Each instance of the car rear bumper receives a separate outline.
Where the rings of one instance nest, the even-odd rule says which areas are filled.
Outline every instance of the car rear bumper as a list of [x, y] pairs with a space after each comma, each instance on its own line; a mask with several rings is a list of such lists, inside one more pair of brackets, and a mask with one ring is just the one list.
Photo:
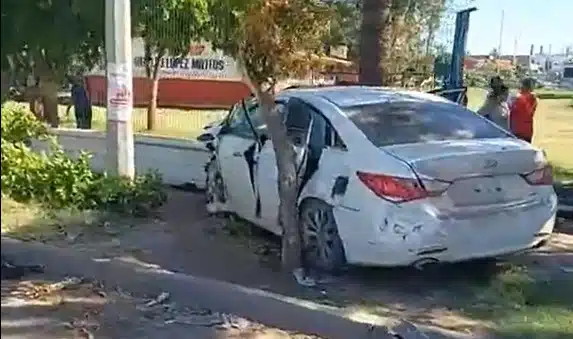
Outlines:
[[[556, 198], [534, 206], [510, 209], [491, 214], [461, 218], [444, 218], [407, 210], [391, 213], [386, 217], [374, 212], [367, 227], [373, 230], [369, 238], [364, 234], [357, 236], [341, 233], [348, 262], [352, 264], [372, 266], [410, 266], [422, 261], [435, 262], [456, 262], [509, 255], [529, 250], [537, 247], [548, 240], [554, 228], [556, 217]], [[352, 221], [352, 225], [356, 225], [356, 220], [367, 220], [356, 216], [362, 211], [335, 211], [340, 230], [342, 222]], [[400, 218], [402, 213], [406, 214], [407, 218]]]

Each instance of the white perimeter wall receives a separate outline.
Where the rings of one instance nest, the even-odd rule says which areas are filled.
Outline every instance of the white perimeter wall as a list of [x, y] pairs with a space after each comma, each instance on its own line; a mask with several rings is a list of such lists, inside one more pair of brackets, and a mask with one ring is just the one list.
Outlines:
[[[205, 177], [204, 166], [209, 158], [209, 153], [202, 144], [191, 140], [182, 140], [149, 136], [135, 136], [135, 163], [136, 173], [143, 174], [150, 170], [158, 170], [162, 175], [165, 183], [171, 185], [194, 184], [199, 188], [204, 188]], [[103, 171], [105, 167], [106, 145], [105, 132], [89, 130], [65, 129], [57, 129], [52, 131], [57, 138], [60, 144], [67, 153], [75, 157], [82, 151], [92, 153], [91, 166], [96, 171]], [[39, 151], [48, 151], [48, 142], [37, 141], [33, 143], [33, 148]]]

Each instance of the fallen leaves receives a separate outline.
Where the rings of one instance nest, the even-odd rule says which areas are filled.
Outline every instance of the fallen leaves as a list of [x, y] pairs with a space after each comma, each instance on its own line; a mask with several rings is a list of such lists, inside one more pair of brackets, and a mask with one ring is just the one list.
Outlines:
[[81, 284], [82, 280], [78, 278], [73, 277], [54, 283], [48, 283], [37, 281], [24, 281], [18, 285], [16, 289], [9, 294], [17, 297], [22, 297], [28, 299], [46, 299], [54, 296], [59, 292], [65, 289]]
[[66, 329], [72, 332], [74, 339], [90, 339], [94, 338], [94, 334], [101, 326], [98, 319], [103, 310], [103, 306], [108, 302], [106, 295], [100, 283], [76, 277], [69, 277], [63, 280], [54, 282], [38, 280], [27, 280], [16, 283], [11, 289], [8, 295], [11, 300], [4, 300], [4, 294], [2, 302], [3, 306], [10, 305], [10, 301], [15, 299], [18, 305], [34, 305], [49, 306], [50, 312], [61, 312], [72, 317], [72, 320], [63, 324]]

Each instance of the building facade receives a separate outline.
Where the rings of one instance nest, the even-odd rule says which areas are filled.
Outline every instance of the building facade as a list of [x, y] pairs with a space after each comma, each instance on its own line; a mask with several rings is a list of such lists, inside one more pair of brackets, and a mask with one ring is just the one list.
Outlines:
[[[161, 58], [159, 68], [158, 106], [163, 107], [208, 108], [223, 108], [228, 107], [251, 93], [248, 88], [241, 80], [241, 75], [233, 58], [226, 56], [220, 51], [213, 50], [209, 43], [200, 43], [192, 43], [187, 54], [183, 56], [174, 56], [168, 55]], [[135, 37], [132, 41], [133, 89], [134, 106], [146, 106], [150, 99], [151, 80], [146, 75], [144, 45], [143, 39]], [[97, 105], [106, 105], [106, 82], [105, 71], [104, 67], [98, 67], [86, 75], [86, 83], [93, 103]]]

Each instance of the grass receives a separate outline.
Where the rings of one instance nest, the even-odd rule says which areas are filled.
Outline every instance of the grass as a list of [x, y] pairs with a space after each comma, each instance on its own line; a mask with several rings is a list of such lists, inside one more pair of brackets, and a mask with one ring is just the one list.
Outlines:
[[[165, 108], [157, 108], [157, 119], [155, 131], [147, 131], [147, 108], [135, 107], [132, 114], [133, 130], [136, 134], [153, 135], [183, 139], [193, 139], [199, 135], [205, 126], [213, 122], [224, 118], [227, 113], [227, 110], [192, 110]], [[103, 107], [93, 107], [93, 113], [92, 128], [101, 131], [105, 131], [106, 127], [106, 109]], [[61, 127], [76, 128], [76, 121], [73, 107], [67, 115], [66, 113], [66, 106], [62, 105], [58, 107], [60, 118]]]
[[[570, 101], [565, 99], [544, 99], [539, 101], [534, 124], [534, 138], [533, 143], [537, 146], [545, 150], [549, 159], [555, 168], [556, 178], [563, 179], [573, 180], [573, 157], [571, 153], [573, 149], [573, 108]], [[468, 106], [473, 109], [478, 109], [485, 99], [486, 91], [482, 89], [474, 88], [470, 88], [468, 93], [469, 97], [469, 102]]]
[[94, 212], [55, 211], [47, 210], [43, 207], [33, 203], [21, 203], [2, 195], [1, 206], [1, 229], [2, 235], [8, 234], [12, 237], [22, 240], [48, 241], [66, 234], [70, 229], [66, 230], [67, 225], [89, 225], [93, 223], [98, 219], [98, 215]]
[[129, 218], [109, 213], [93, 211], [51, 210], [34, 203], [20, 203], [2, 194], [1, 205], [1, 234], [24, 241], [34, 241], [55, 243], [63, 241], [69, 244], [81, 239], [96, 239], [112, 237], [131, 228], [136, 222]]
[[[133, 109], [132, 120], [134, 133], [146, 135], [154, 135], [166, 137], [188, 139], [193, 139], [201, 133], [205, 126], [222, 119], [226, 116], [228, 110], [192, 110], [178, 109], [158, 108], [157, 112], [158, 116], [155, 130], [151, 131], [147, 131], [147, 109], [138, 107]], [[94, 106], [93, 111], [92, 128], [96, 130], [106, 131], [106, 108]], [[76, 128], [74, 109], [71, 108], [68, 115], [66, 105], [60, 105], [58, 106], [61, 127], [72, 128]], [[24, 103], [11, 102], [7, 105], [21, 106], [27, 109], [28, 105]]]
[[474, 299], [467, 302], [467, 306], [463, 308], [463, 313], [474, 319], [480, 319], [489, 324], [489, 330], [495, 333], [499, 338], [518, 339], [563, 339], [573, 337], [573, 295], [569, 292], [573, 290], [573, 279], [569, 276], [563, 276], [544, 280], [534, 279], [525, 269], [518, 267], [513, 267], [508, 270], [499, 274], [486, 288], [476, 288]]
[[[227, 111], [223, 110], [196, 110], [170, 109], [158, 108], [158, 117], [155, 131], [147, 131], [147, 108], [134, 108], [132, 118], [135, 133], [142, 134], [147, 134], [186, 139], [195, 138], [203, 129], [207, 125], [213, 122], [221, 119], [226, 115]], [[105, 131], [106, 127], [106, 109], [103, 107], [93, 107], [93, 112], [92, 129]], [[59, 111], [62, 126], [72, 128], [76, 127], [73, 107], [70, 111], [69, 115], [66, 114], [66, 106], [60, 104]]]

